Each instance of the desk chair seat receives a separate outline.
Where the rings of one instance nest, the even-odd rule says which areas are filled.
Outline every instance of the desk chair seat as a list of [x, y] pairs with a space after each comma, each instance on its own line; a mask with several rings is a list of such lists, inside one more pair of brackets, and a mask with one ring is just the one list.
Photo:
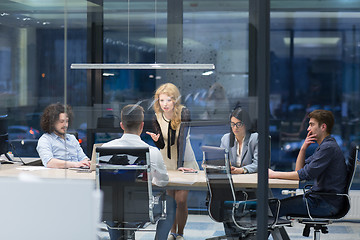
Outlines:
[[[97, 185], [104, 193], [104, 199], [102, 220], [105, 222], [110, 230], [118, 230], [125, 239], [135, 239], [135, 231], [140, 231], [149, 224], [155, 224], [158, 220], [166, 218], [166, 207], [165, 192], [159, 192], [156, 196], [153, 191], [150, 170], [149, 148], [130, 147], [96, 147], [97, 157], [97, 166], [96, 171], [97, 181]], [[109, 163], [100, 163], [100, 159], [105, 157], [110, 158]]]
[[[350, 208], [350, 198], [349, 193], [355, 173], [358, 157], [359, 145], [352, 143], [351, 146], [351, 150], [347, 162], [347, 184], [345, 193], [322, 193], [316, 192], [316, 193], [308, 191], [308, 190], [311, 185], [306, 185], [303, 190], [305, 195], [306, 205], [308, 213], [307, 215], [292, 215], [287, 217], [293, 218], [298, 220], [298, 222], [304, 224], [303, 236], [309, 237], [311, 229], [312, 227], [314, 230], [314, 240], [320, 240], [320, 233], [327, 234], [328, 232], [328, 225], [334, 221], [342, 218], [349, 212]], [[337, 214], [333, 215], [316, 216], [311, 214], [308, 203], [307, 198], [306, 198], [310, 193], [326, 197], [327, 196], [337, 196], [343, 198], [343, 202], [342, 207]]]
[[[256, 207], [256, 201], [248, 200], [248, 194], [244, 191], [238, 191], [235, 195], [235, 191], [230, 170], [230, 164], [227, 150], [222, 148], [206, 146], [202, 146], [203, 156], [203, 167], [205, 171], [209, 195], [208, 214], [215, 222], [229, 222], [234, 225], [237, 230], [237, 236], [221, 236], [210, 238], [207, 240], [224, 239], [247, 239], [254, 238], [257, 230]], [[286, 225], [287, 226], [291, 226], [291, 221], [284, 219], [280, 219], [276, 216], [274, 217], [270, 216], [268, 219], [268, 231], [272, 233], [276, 231], [279, 227]], [[271, 202], [274, 202], [277, 207], [277, 215], [280, 201], [278, 199], [270, 199]]]

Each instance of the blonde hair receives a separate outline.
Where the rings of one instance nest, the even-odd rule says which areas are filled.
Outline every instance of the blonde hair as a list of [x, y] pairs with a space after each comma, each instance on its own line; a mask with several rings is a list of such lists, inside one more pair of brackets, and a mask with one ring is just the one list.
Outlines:
[[154, 98], [154, 107], [155, 113], [161, 113], [163, 112], [160, 106], [159, 101], [159, 95], [164, 94], [168, 95], [172, 100], [174, 104], [174, 114], [171, 120], [171, 127], [174, 131], [180, 125], [181, 121], [181, 113], [183, 106], [182, 104], [181, 106], [181, 97], [179, 89], [173, 84], [171, 83], [165, 83], [158, 87], [158, 88], [155, 93]]

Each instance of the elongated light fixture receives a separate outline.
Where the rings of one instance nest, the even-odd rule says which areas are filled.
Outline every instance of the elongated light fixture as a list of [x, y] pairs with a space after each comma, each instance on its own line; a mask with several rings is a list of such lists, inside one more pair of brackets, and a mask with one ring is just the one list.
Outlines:
[[196, 69], [203, 70], [210, 70], [215, 69], [215, 65], [213, 64], [164, 64], [160, 63], [138, 64], [77, 64], [73, 63], [72, 65], [71, 63], [71, 69], [152, 69], [165, 70], [169, 69], [180, 70]]

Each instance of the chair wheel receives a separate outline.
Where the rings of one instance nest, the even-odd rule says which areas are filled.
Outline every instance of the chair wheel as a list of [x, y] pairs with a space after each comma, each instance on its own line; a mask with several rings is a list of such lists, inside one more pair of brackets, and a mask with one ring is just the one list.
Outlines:
[[309, 237], [310, 233], [310, 226], [306, 225], [303, 230], [303, 236], [308, 237]]
[[327, 234], [328, 232], [328, 228], [327, 227], [323, 227], [322, 226], [321, 231], [323, 234]]

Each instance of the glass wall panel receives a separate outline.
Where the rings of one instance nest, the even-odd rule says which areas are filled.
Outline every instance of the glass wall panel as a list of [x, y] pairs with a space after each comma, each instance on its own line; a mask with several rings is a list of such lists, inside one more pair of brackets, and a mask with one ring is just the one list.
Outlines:
[[72, 133], [78, 133], [79, 141], [86, 147], [86, 116], [81, 115], [81, 111], [87, 103], [87, 78], [86, 71], [70, 71], [70, 62], [86, 62], [87, 22], [87, 5], [95, 5], [84, 1], [74, 1], [70, 2], [64, 1], [57, 2], [25, 1], [2, 1], [0, 4], [1, 8], [0, 19], [0, 44], [1, 74], [0, 78], [1, 86], [1, 100], [0, 115], [7, 115], [9, 148], [3, 151], [8, 150], [10, 156], [21, 157], [25, 159], [14, 159], [18, 161], [27, 161], [26, 157], [39, 158], [36, 148], [38, 139], [44, 132], [40, 125], [40, 118], [45, 107], [53, 103], [66, 103], [72, 106], [75, 113], [73, 125], [67, 130]]
[[40, 126], [40, 116], [43, 109], [47, 104], [54, 102], [63, 102], [64, 92], [64, 85], [63, 76], [64, 68], [63, 64], [64, 28], [64, 11], [63, 4], [43, 4], [39, 5], [39, 2], [17, 2], [1, 1], [0, 28], [0, 44], [1, 74], [0, 78], [1, 86], [1, 115], [7, 115], [10, 148], [9, 149], [12, 155], [26, 157], [38, 157], [36, 150], [37, 141], [42, 133]]
[[[8, 197], [2, 199], [2, 204], [8, 203], [7, 212], [2, 215], [1, 222], [12, 222], [11, 217], [24, 219], [31, 215], [31, 220], [27, 222], [28, 231], [12, 231], [12, 226], [4, 226], [0, 239], [20, 239], [24, 238], [37, 239], [43, 236], [53, 234], [53, 239], [65, 239], [78, 238], [95, 239], [96, 225], [99, 220], [95, 217], [100, 210], [95, 207], [100, 203], [94, 200], [94, 178], [79, 175], [75, 178], [85, 179], [89, 181], [67, 181], [73, 178], [70, 170], [43, 168], [36, 148], [39, 139], [44, 132], [40, 125], [40, 121], [44, 108], [52, 103], [69, 104], [73, 107], [75, 114], [74, 125], [69, 128], [67, 132], [75, 133], [75, 128], [79, 128], [86, 118], [76, 115], [79, 109], [87, 104], [87, 86], [86, 72], [70, 72], [69, 63], [86, 61], [87, 23], [86, 15], [88, 3], [84, 0], [78, 1], [5, 0], [0, 2], [0, 146], [0, 182], [8, 187], [3, 189], [3, 195]], [[83, 223], [77, 230], [69, 232], [66, 226], [62, 225], [63, 229], [60, 234], [53, 226], [57, 227], [66, 222], [70, 223], [69, 218], [78, 223]], [[91, 215], [87, 217], [78, 211], [79, 207], [76, 203], [89, 203], [83, 209]], [[68, 154], [68, 147], [67, 142], [62, 141], [65, 150], [59, 152], [61, 157]], [[43, 225], [45, 219], [51, 219], [54, 215], [59, 222], [50, 221], [48, 226]], [[73, 219], [74, 215], [79, 216], [79, 220]], [[44, 227], [38, 229], [39, 224]]]
[[[249, 43], [249, 20], [248, 2], [235, 0], [223, 1], [167, 1], [163, 0], [147, 1], [114, 1], [110, 0], [98, 1], [27, 1], [1, 1], [0, 30], [0, 57], [1, 61], [0, 94], [1, 101], [0, 114], [8, 115], [10, 150], [15, 155], [25, 157], [39, 157], [36, 148], [39, 137], [44, 133], [40, 126], [40, 116], [47, 105], [58, 102], [71, 105], [74, 113], [72, 124], [68, 131], [76, 133], [85, 153], [90, 157], [93, 144], [106, 142], [122, 136], [123, 130], [119, 127], [121, 109], [128, 104], [139, 104], [145, 108], [145, 124], [144, 131], [153, 131], [154, 109], [154, 92], [163, 83], [171, 82], [179, 88], [181, 95], [179, 99], [190, 111], [192, 122], [190, 133], [190, 141], [197, 163], [201, 169], [202, 155], [201, 146], [206, 145], [219, 146], [222, 136], [230, 131], [229, 113], [238, 105], [248, 111], [252, 120], [250, 124], [255, 132], [258, 107], [257, 96], [249, 96], [249, 92], [256, 92], [249, 83]], [[124, 69], [120, 70], [110, 69], [100, 71], [71, 69], [72, 63], [135, 63], [202, 64], [214, 64], [215, 69], [204, 70], [196, 69]], [[196, 191], [189, 194], [189, 208], [192, 213], [206, 212], [206, 191]], [[144, 132], [141, 136], [145, 142], [154, 145], [153, 140]], [[179, 150], [180, 154], [184, 154], [184, 150]]]
[[[359, 71], [359, 13], [355, 11], [349, 12], [342, 11], [350, 6], [341, 1], [327, 5], [332, 9], [332, 4], [341, 5], [338, 10], [320, 11], [321, 7], [315, 7], [310, 4], [318, 1], [304, 1], [300, 3], [296, 1], [285, 1], [289, 4], [280, 8], [278, 3], [282, 1], [272, 1], [270, 42], [271, 54], [271, 85], [270, 96], [271, 115], [270, 130], [275, 136], [272, 140], [272, 164], [274, 168], [285, 170], [294, 169], [297, 155], [307, 132], [308, 123], [307, 114], [315, 109], [324, 109], [331, 110], [335, 116], [335, 126], [333, 130], [333, 135], [346, 155], [349, 151], [349, 144], [353, 141], [358, 141], [359, 115], [358, 105], [360, 88], [358, 79]], [[307, 155], [311, 155], [316, 147], [315, 145], [308, 150]], [[303, 8], [310, 11], [292, 9]]]
[[[228, 98], [225, 108], [219, 111], [228, 112], [230, 105], [235, 105], [238, 97], [247, 97], [248, 91], [247, 76], [248, 72], [247, 59], [247, 48], [248, 44], [247, 29], [248, 20], [247, 5], [233, 1], [229, 1], [229, 5], [222, 6], [218, 12], [214, 14], [214, 6], [200, 6], [191, 2], [184, 1], [180, 8], [184, 8], [183, 12], [178, 13], [168, 10], [166, 1], [157, 1], [145, 4], [139, 1], [109, 2], [104, 1], [104, 63], [111, 63], [211, 63], [216, 65], [216, 71], [208, 72], [197, 70], [175, 71], [149, 70], [128, 70], [106, 71], [104, 79], [104, 103], [119, 102], [129, 99], [137, 100], [152, 97], [154, 91], [159, 84], [170, 81], [177, 83], [187, 101], [192, 101], [194, 96], [198, 96], [194, 103], [188, 108], [194, 107], [194, 117], [198, 119], [210, 118], [206, 112], [204, 101], [208, 94], [208, 90], [215, 81], [221, 84], [220, 90], [215, 90], [217, 95]], [[176, 14], [181, 16], [176, 19], [170, 19]], [[214, 103], [207, 103], [209, 108]], [[213, 4], [219, 4], [215, 0]], [[169, 44], [173, 44], [170, 49]]]
[[[249, 22], [248, 3], [244, 1], [194, 1], [104, 1], [104, 21], [103, 62], [124, 64], [145, 63], [209, 64], [215, 64], [215, 70], [177, 69], [168, 70], [154, 69], [145, 70], [127, 69], [114, 70], [108, 69], [102, 71], [103, 89], [103, 105], [94, 106], [95, 115], [92, 119], [92, 129], [88, 128], [92, 142], [106, 142], [122, 135], [122, 131], [118, 126], [122, 107], [128, 104], [138, 104], [145, 108], [145, 124], [142, 139], [151, 145], [155, 145], [153, 141], [144, 131], [154, 131], [153, 127], [154, 111], [154, 92], [161, 84], [170, 82], [176, 85], [181, 93], [181, 101], [190, 111], [193, 126], [190, 131], [190, 141], [198, 164], [201, 169], [202, 153], [200, 146], [206, 145], [220, 146], [221, 137], [230, 131], [229, 120], [229, 112], [237, 106], [241, 106], [248, 111], [255, 125], [257, 114], [257, 96], [249, 97], [248, 68], [248, 26]], [[197, 191], [189, 193], [189, 207], [192, 212], [206, 212], [205, 202], [206, 196], [206, 191]], [[108, 119], [108, 125], [102, 125]], [[212, 120], [213, 125], [209, 124]]]
[[[26, 161], [27, 157], [39, 158], [36, 147], [39, 138], [43, 133], [40, 124], [40, 117], [45, 107], [52, 103], [60, 102], [71, 105], [74, 113], [74, 118], [69, 132], [76, 133], [84, 151], [90, 158], [93, 144], [106, 142], [122, 136], [123, 130], [119, 127], [121, 109], [128, 104], [139, 104], [145, 108], [145, 122], [144, 131], [153, 131], [154, 107], [154, 92], [163, 83], [172, 82], [180, 89], [181, 101], [190, 111], [193, 124], [190, 133], [190, 141], [197, 163], [201, 169], [202, 153], [200, 147], [204, 145], [220, 146], [221, 136], [230, 131], [229, 114], [236, 106], [241, 106], [248, 111], [252, 120], [252, 128], [256, 131], [258, 104], [257, 96], [249, 96], [257, 90], [250, 89], [254, 84], [249, 84], [249, 45], [255, 43], [249, 41], [249, 12], [248, 1], [226, 0], [189, 1], [101, 0], [46, 1], [2, 0], [0, 4], [0, 114], [0, 140], [5, 144], [7, 137], [9, 145], [0, 146], [1, 154], [8, 153], [10, 160]], [[308, 1], [274, 0], [271, 4], [270, 41], [270, 100], [271, 165], [275, 170], [293, 170], [299, 149], [306, 134], [308, 112], [320, 108], [334, 111], [336, 123], [333, 133], [344, 153], [348, 154], [350, 141], [359, 141], [360, 66], [359, 61], [360, 34], [358, 1]], [[69, 68], [72, 63], [108, 63], [131, 64], [135, 63], [202, 64], [214, 64], [216, 69], [133, 69], [77, 70]], [[189, 194], [189, 208], [194, 213], [206, 211], [205, 201], [206, 193], [201, 191]], [[154, 145], [150, 136], [144, 133], [140, 136], [147, 143]], [[357, 176], [355, 189], [360, 181]], [[8, 158], [2, 155], [3, 162]]]

